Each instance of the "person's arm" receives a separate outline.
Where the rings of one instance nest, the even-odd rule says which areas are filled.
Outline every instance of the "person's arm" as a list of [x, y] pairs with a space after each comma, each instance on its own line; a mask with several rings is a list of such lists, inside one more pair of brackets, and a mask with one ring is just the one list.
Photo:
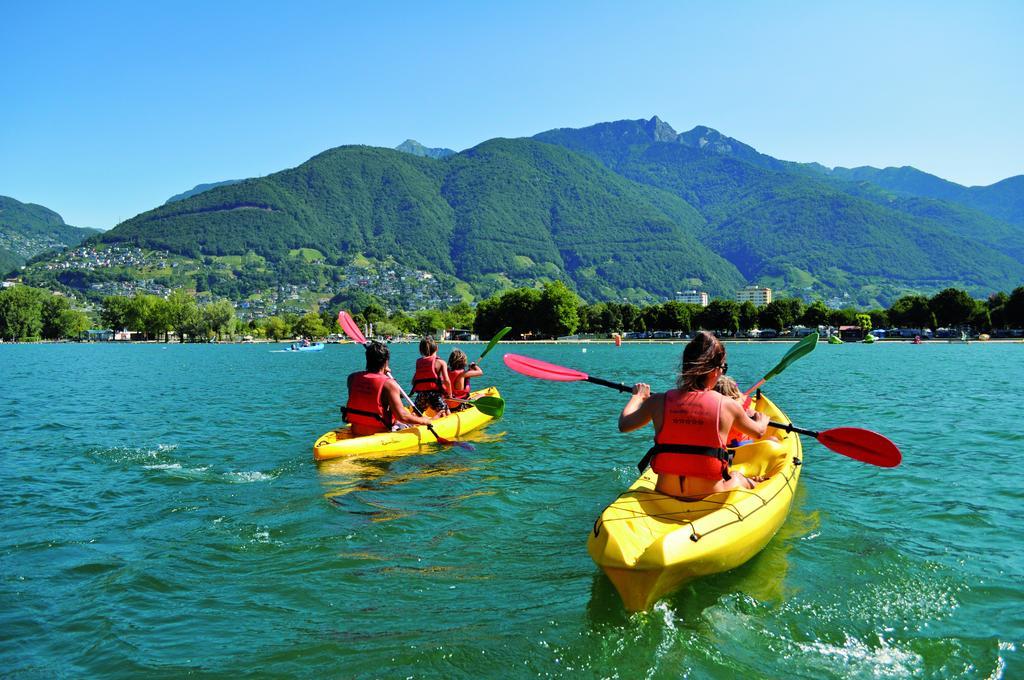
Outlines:
[[618, 429], [622, 432], [629, 432], [640, 428], [652, 420], [649, 407], [651, 394], [649, 385], [645, 383], [636, 383], [633, 388], [631, 396], [620, 415], [618, 421]]
[[723, 400], [723, 407], [733, 415], [732, 427], [747, 435], [757, 439], [763, 438], [767, 429], [768, 417], [764, 414], [760, 412], [754, 412], [751, 418], [737, 401], [730, 399], [728, 400]]
[[464, 379], [469, 379], [475, 377], [482, 376], [484, 373], [482, 369], [474, 362], [470, 363], [467, 371], [463, 375]]
[[430, 419], [418, 415], [414, 412], [410, 410], [406, 410], [402, 403], [399, 388], [396, 382], [393, 380], [385, 384], [383, 389], [394, 420], [400, 422], [415, 425], [426, 425], [431, 423]]
[[444, 360], [438, 359], [435, 365], [437, 369], [439, 377], [440, 377], [445, 394], [451, 395], [453, 391], [447, 364]]

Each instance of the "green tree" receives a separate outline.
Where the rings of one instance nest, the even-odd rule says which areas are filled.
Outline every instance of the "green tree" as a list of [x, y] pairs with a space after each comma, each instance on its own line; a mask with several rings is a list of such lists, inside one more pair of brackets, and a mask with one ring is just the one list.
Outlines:
[[815, 300], [811, 305], [807, 306], [800, 318], [800, 323], [805, 326], [811, 328], [816, 328], [827, 323], [829, 316], [829, 310], [822, 300]]
[[65, 309], [59, 315], [55, 323], [56, 338], [78, 339], [90, 326], [90, 322], [88, 317], [83, 311], [72, 309]]
[[131, 331], [145, 334], [147, 326], [156, 304], [154, 300], [158, 300], [155, 296], [138, 293], [128, 300], [125, 311], [125, 328]]
[[436, 310], [420, 310], [415, 313], [415, 332], [421, 336], [432, 335], [437, 339], [444, 329], [444, 319], [442, 313]]
[[539, 329], [542, 335], [558, 336], [574, 333], [579, 324], [578, 310], [581, 303], [580, 297], [560, 280], [546, 283], [542, 290], [540, 300], [540, 309]]
[[935, 317], [936, 323], [942, 327], [952, 327], [966, 324], [973, 313], [975, 308], [975, 301], [965, 291], [953, 288], [946, 288], [938, 293], [929, 300], [928, 305]]
[[758, 309], [751, 301], [747, 300], [740, 304], [738, 312], [740, 330], [749, 330], [755, 327], [758, 322]]
[[1024, 328], [1024, 285], [1014, 289], [1010, 294], [1005, 305], [1005, 309], [1004, 313], [1006, 324], [1012, 328]]
[[128, 321], [130, 313], [130, 302], [129, 298], [122, 296], [108, 296], [103, 298], [100, 318], [105, 327], [115, 331], [128, 328]]
[[880, 309], [876, 309], [869, 310], [868, 314], [871, 320], [871, 328], [878, 329], [887, 329], [890, 325], [888, 314], [885, 310]]
[[716, 299], [711, 301], [707, 307], [699, 314], [698, 322], [701, 328], [711, 331], [717, 331], [727, 333], [735, 333], [739, 328], [739, 305], [735, 300], [721, 299]]
[[982, 301], [976, 300], [975, 308], [967, 320], [967, 323], [974, 329], [979, 331], [990, 332], [994, 327], [992, 322], [991, 313], [987, 305]]
[[445, 310], [445, 317], [447, 327], [463, 329], [472, 329], [475, 319], [475, 311], [471, 305], [465, 301], [461, 301]]
[[0, 337], [21, 341], [39, 338], [42, 330], [42, 309], [45, 292], [37, 289], [20, 285], [0, 291]]
[[689, 333], [692, 329], [692, 322], [697, 310], [702, 308], [698, 305], [673, 301], [668, 301], [662, 305], [665, 325], [664, 329], [669, 331]]
[[186, 335], [197, 330], [199, 325], [199, 310], [194, 298], [185, 291], [180, 289], [171, 292], [167, 300], [171, 326], [178, 335], [180, 342], [185, 342]]
[[923, 328], [931, 326], [933, 317], [928, 298], [920, 295], [908, 295], [900, 298], [889, 308], [888, 315], [893, 324], [898, 326]]
[[263, 324], [264, 334], [267, 338], [278, 341], [291, 336], [291, 329], [281, 317], [273, 316], [264, 320]]
[[860, 313], [856, 315], [857, 324], [860, 328], [860, 329], [866, 333], [873, 329], [871, 317], [869, 314]]
[[[324, 325], [320, 315], [314, 312], [310, 312], [299, 319], [294, 328], [294, 334], [312, 338], [322, 338], [328, 334], [328, 330]], [[379, 318], [377, 324], [382, 323]]]
[[[222, 334], [229, 326], [235, 318], [234, 307], [230, 301], [224, 300], [219, 300], [202, 307], [202, 313], [203, 327], [214, 333], [219, 341]], [[315, 318], [319, 324], [319, 317], [314, 314]]]
[[1006, 312], [1006, 306], [1009, 300], [1009, 295], [1004, 292], [992, 293], [986, 301], [986, 305], [990, 313], [990, 320], [994, 328], [1003, 328], [1007, 327]]
[[62, 313], [71, 309], [70, 303], [65, 297], [58, 295], [47, 295], [42, 297], [41, 306], [41, 334], [44, 339], [57, 339], [63, 337], [70, 337], [62, 334], [63, 329], [60, 324], [60, 318]]
[[168, 300], [156, 296], [152, 296], [152, 300], [149, 306], [147, 315], [144, 322], [144, 329], [147, 336], [153, 339], [158, 339], [162, 334], [166, 343], [168, 333], [173, 328], [172, 307], [172, 303]]

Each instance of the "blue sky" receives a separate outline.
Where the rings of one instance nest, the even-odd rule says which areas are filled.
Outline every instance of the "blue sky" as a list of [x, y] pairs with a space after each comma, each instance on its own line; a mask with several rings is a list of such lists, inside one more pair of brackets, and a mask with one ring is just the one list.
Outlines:
[[910, 165], [962, 184], [989, 184], [1024, 171], [1024, 2], [509, 2], [362, 3], [330, 2], [9, 2], [0, 4], [0, 194], [54, 208], [70, 225], [109, 228], [199, 183], [263, 175], [296, 165], [330, 147], [355, 143], [393, 147], [407, 138], [460, 150], [490, 138], [528, 136], [547, 129], [658, 115], [680, 131], [706, 124], [778, 158], [835, 165]]

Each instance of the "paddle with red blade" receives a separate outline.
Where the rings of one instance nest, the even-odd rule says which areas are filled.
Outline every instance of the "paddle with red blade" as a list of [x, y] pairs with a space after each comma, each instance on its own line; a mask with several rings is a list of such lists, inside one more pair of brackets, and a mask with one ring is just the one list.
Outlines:
[[[901, 463], [901, 453], [892, 441], [880, 434], [862, 428], [843, 427], [819, 432], [796, 427], [791, 424], [768, 422], [770, 427], [813, 437], [830, 450], [859, 461], [882, 467], [895, 467]], [[632, 387], [590, 376], [584, 372], [515, 354], [505, 354], [504, 363], [512, 370], [527, 376], [540, 379], [565, 382], [578, 381], [585, 381], [626, 392], [632, 392]]]
[[816, 346], [818, 339], [817, 332], [808, 335], [802, 340], [790, 348], [775, 367], [766, 374], [763, 378], [744, 393], [745, 400], [743, 406], [745, 409], [749, 406], [751, 399], [751, 394], [768, 380], [784, 371], [793, 362], [811, 352]]
[[[343, 309], [338, 316], [338, 323], [349, 338], [361, 344], [367, 344], [367, 340], [352, 317]], [[458, 446], [468, 450], [476, 450], [472, 444], [447, 439], [440, 436], [431, 425], [427, 423], [426, 427], [439, 444]], [[402, 396], [418, 416], [423, 417], [423, 413], [416, 407], [414, 403], [404, 390], [399, 382], [392, 377], [389, 372], [388, 377], [394, 380]]]

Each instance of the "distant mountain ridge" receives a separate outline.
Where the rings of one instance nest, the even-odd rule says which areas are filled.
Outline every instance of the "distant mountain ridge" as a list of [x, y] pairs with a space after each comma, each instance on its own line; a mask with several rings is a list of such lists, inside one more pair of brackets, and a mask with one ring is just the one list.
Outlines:
[[[710, 127], [698, 126], [681, 134], [657, 117], [546, 131], [531, 138], [490, 140], [461, 152], [427, 148], [411, 139], [394, 149], [347, 145], [323, 152], [295, 168], [258, 178], [199, 186], [189, 195], [131, 218], [96, 240], [162, 249], [192, 257], [258, 254], [273, 266], [294, 269], [291, 253], [312, 248], [337, 267], [361, 255], [381, 261], [393, 255], [407, 266], [456, 277], [479, 296], [510, 286], [563, 278], [588, 299], [663, 299], [690, 287], [727, 297], [746, 282], [772, 286], [778, 294], [817, 298], [844, 296], [862, 305], [887, 304], [900, 295], [958, 286], [980, 297], [1024, 282], [1024, 227], [1018, 221], [1024, 176], [969, 189], [913, 169], [836, 168], [779, 160]], [[233, 273], [243, 293], [247, 274]]]
[[558, 129], [538, 134], [534, 138], [590, 155], [630, 179], [674, 193], [696, 207], [708, 221], [701, 242], [734, 263], [746, 277], [788, 292], [811, 291], [824, 296], [831, 290], [864, 289], [866, 303], [897, 294], [900, 287], [930, 289], [947, 284], [967, 287], [981, 294], [986, 287], [1012, 286], [1024, 278], [1024, 235], [1016, 225], [987, 216], [966, 205], [917, 197], [913, 201], [866, 181], [854, 182], [819, 165], [790, 163], [764, 155], [747, 145], [702, 125], [680, 135], [656, 116], [649, 120], [625, 120], [577, 129]]
[[196, 185], [193, 189], [172, 196], [165, 201], [165, 205], [171, 203], [182, 200], [220, 186], [227, 186], [240, 183], [246, 180], [236, 179]]
[[909, 166], [880, 169], [868, 166], [853, 168], [836, 167], [825, 173], [834, 178], [849, 181], [867, 181], [900, 195], [936, 199], [960, 204], [998, 219], [1024, 226], [1024, 175], [1019, 175], [1002, 180], [991, 185], [967, 187], [932, 175]]
[[59, 214], [43, 206], [22, 202], [6, 196], [0, 196], [0, 274], [7, 272], [23, 264], [29, 259], [49, 250], [64, 248], [77, 245], [90, 236], [101, 232], [97, 229], [76, 227], [66, 224]]

